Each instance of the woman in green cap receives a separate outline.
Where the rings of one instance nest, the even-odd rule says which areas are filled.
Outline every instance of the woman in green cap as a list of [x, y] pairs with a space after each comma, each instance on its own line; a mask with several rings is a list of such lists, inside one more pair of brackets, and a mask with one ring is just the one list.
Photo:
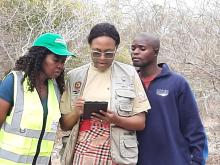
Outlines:
[[64, 90], [64, 64], [67, 56], [74, 55], [74, 54], [68, 51], [66, 42], [64, 40], [59, 34], [50, 33], [46, 33], [39, 36], [34, 42], [32, 46], [28, 51], [27, 54], [21, 57], [16, 61], [15, 66], [9, 74], [4, 79], [0, 87], [0, 164], [11, 165], [24, 164], [42, 164], [47, 165], [50, 161], [50, 156], [52, 151], [58, 123], [60, 116], [59, 104], [60, 96]]

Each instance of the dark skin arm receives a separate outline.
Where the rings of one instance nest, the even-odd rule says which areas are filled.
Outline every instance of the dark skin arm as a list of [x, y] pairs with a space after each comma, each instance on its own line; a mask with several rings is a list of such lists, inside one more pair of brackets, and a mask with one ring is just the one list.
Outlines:
[[0, 98], [0, 128], [4, 122], [11, 107], [11, 104], [8, 102]]
[[[117, 113], [110, 111], [106, 112], [102, 111], [100, 111], [104, 116], [94, 113], [93, 116], [105, 122], [111, 123], [128, 130], [143, 130], [145, 127], [145, 113], [143, 112], [130, 117], [124, 117], [117, 115]], [[63, 115], [62, 116], [60, 120], [61, 125], [61, 129], [65, 131], [71, 130], [72, 128], [76, 123], [79, 119], [81, 115], [83, 112], [85, 100], [82, 98], [80, 98], [76, 100], [74, 107], [75, 110], [69, 114]]]

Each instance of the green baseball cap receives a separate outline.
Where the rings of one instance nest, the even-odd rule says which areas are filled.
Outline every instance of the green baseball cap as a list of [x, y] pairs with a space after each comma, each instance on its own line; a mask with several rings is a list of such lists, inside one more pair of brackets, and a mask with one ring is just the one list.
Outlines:
[[67, 45], [64, 39], [60, 34], [50, 33], [43, 33], [45, 34], [41, 34], [34, 42], [32, 46], [41, 46], [46, 48], [50, 50], [52, 53], [63, 56], [76, 56], [76, 54], [69, 51], [68, 52]]

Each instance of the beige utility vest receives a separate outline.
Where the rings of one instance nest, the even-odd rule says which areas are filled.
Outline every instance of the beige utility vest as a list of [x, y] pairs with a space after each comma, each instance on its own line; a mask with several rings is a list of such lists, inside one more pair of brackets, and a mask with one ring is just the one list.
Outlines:
[[[7, 116], [6, 120], [3, 124], [0, 131], [0, 165], [31, 165], [35, 156], [39, 139], [41, 133], [43, 122], [43, 107], [36, 89], [32, 92], [28, 91], [27, 78], [25, 80], [22, 85], [23, 74], [21, 73], [23, 72], [13, 71], [14, 79], [14, 105], [12, 110], [9, 116]], [[58, 122], [60, 117], [59, 102], [60, 94], [55, 82], [52, 80], [48, 80], [48, 113], [44, 135], [42, 141], [39, 155], [36, 162], [37, 165], [45, 165], [49, 163], [51, 153], [53, 148], [57, 127]]]
[[[133, 112], [133, 100], [136, 96], [134, 86], [134, 80], [136, 72], [135, 68], [129, 65], [114, 61], [112, 65], [111, 90], [110, 110], [117, 112], [121, 116], [132, 116]], [[136, 134], [136, 131], [132, 131], [126, 130], [115, 125], [111, 123], [110, 128], [111, 157], [113, 161], [118, 164], [132, 165], [137, 163], [138, 153]], [[70, 94], [70, 98], [69, 103], [73, 103], [78, 97], [82, 95], [86, 82], [89, 66], [92, 64], [88, 64], [75, 69], [74, 69], [68, 73], [67, 89]], [[62, 165], [72, 165], [73, 158], [74, 154], [74, 150], [79, 130], [79, 120], [73, 128], [71, 132], [64, 151], [61, 162], [62, 162]], [[81, 83], [80, 90], [75, 88], [77, 83]]]

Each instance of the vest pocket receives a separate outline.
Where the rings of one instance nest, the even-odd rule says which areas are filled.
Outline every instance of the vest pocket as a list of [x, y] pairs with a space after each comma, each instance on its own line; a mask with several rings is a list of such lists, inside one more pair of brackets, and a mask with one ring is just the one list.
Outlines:
[[117, 91], [116, 89], [116, 107], [117, 111], [120, 116], [131, 116], [132, 110], [132, 100], [136, 97], [135, 93], [131, 90], [122, 89], [118, 89]]
[[122, 156], [123, 157], [127, 158], [136, 157], [138, 154], [137, 140], [136, 137], [127, 135], [123, 135], [120, 139], [120, 153]]
[[118, 164], [125, 164], [134, 165], [137, 163], [138, 153], [137, 140], [135, 131], [129, 131], [122, 128], [118, 127], [115, 125], [111, 125], [111, 147], [111, 156], [114, 162]]
[[130, 100], [136, 97], [136, 93], [135, 95], [134, 91], [127, 89], [128, 90], [124, 89], [117, 89], [116, 92], [116, 99], [122, 102], [127, 102], [132, 101]]
[[119, 114], [121, 116], [126, 116], [124, 117], [128, 116], [131, 116], [132, 110], [132, 106], [128, 104], [123, 103], [119, 103], [118, 115]]

